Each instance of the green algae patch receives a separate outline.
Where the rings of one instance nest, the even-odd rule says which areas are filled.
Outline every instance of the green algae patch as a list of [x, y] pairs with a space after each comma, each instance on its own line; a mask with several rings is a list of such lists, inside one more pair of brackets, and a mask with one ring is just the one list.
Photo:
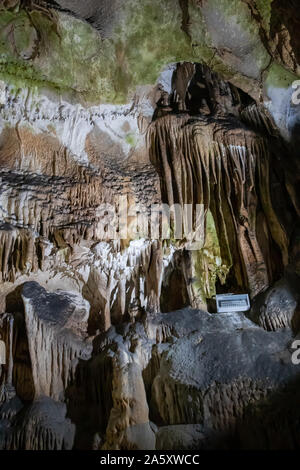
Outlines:
[[7, 11], [0, 11], [0, 54], [1, 58], [5, 58], [18, 57], [25, 60], [33, 57], [36, 52], [38, 36], [30, 18], [22, 9], [18, 14]]
[[195, 62], [200, 62], [205, 64], [211, 68], [216, 72], [222, 74], [227, 79], [231, 78], [234, 74], [234, 72], [222, 59], [217, 53], [207, 29], [203, 15], [199, 5], [195, 4], [195, 2], [190, 2], [189, 7], [189, 26], [188, 28], [192, 46], [194, 59]]
[[240, 0], [211, 0], [208, 2], [203, 2], [201, 9], [207, 31], [210, 35], [211, 41], [216, 51], [216, 53], [224, 63], [234, 71], [237, 72], [250, 79], [259, 80], [261, 72], [267, 67], [270, 61], [270, 57], [260, 37], [259, 23], [255, 20], [249, 7], [246, 3]]
[[126, 143], [130, 145], [131, 147], [135, 147], [137, 142], [137, 139], [135, 135], [131, 133], [131, 134], [126, 135], [125, 139]]
[[166, 64], [183, 60], [192, 60], [193, 56], [189, 38], [181, 29], [181, 9], [171, 0], [166, 0], [162, 6], [160, 0], [142, 0], [141, 2], [127, 1], [123, 17], [112, 39], [102, 39], [99, 33], [87, 23], [62, 13], [57, 16], [57, 25], [54, 25], [50, 18], [39, 11], [34, 10], [29, 13], [21, 9], [17, 12], [0, 11], [0, 74], [10, 81], [16, 79], [25, 86], [52, 87], [59, 91], [72, 90], [85, 96], [88, 101], [96, 102], [100, 100], [104, 102], [121, 103], [128, 101], [128, 95], [134, 92], [137, 85], [154, 84], [161, 70]]
[[117, 92], [124, 97], [133, 92], [137, 85], [154, 84], [162, 70], [167, 64], [187, 60], [195, 60], [189, 37], [181, 28], [182, 14], [179, 3], [172, 0], [142, 0], [138, 2], [130, 0], [126, 4], [126, 10], [119, 24], [114, 33], [117, 63], [117, 73], [114, 85]]
[[39, 11], [34, 10], [29, 13], [21, 9], [17, 12], [0, 11], [1, 38], [0, 51], [0, 72], [2, 76], [24, 82], [24, 86], [50, 87], [62, 92], [70, 90], [82, 95], [89, 102], [108, 102], [118, 104], [127, 102], [139, 85], [153, 85], [164, 67], [168, 64], [183, 61], [200, 61], [218, 66], [228, 72], [222, 61], [214, 57], [214, 51], [206, 44], [208, 40], [199, 8], [192, 12], [193, 22], [193, 33], [198, 30], [196, 41], [182, 29], [182, 11], [178, 3], [171, 0], [140, 0], [128, 0], [113, 34], [110, 39], [103, 39], [97, 31], [86, 23], [63, 13], [57, 14], [57, 24], [53, 24], [50, 18]]
[[213, 298], [216, 294], [215, 286], [218, 278], [222, 284], [225, 282], [229, 269], [222, 261], [220, 246], [212, 213], [208, 211], [206, 219], [206, 237], [204, 246], [201, 250], [193, 252], [192, 256], [196, 274], [196, 278], [194, 281], [194, 287], [202, 301], [204, 302], [208, 299]]
[[36, 66], [51, 83], [55, 83], [60, 88], [65, 89], [69, 88], [83, 94], [88, 98], [98, 100], [102, 95], [111, 98], [111, 89], [110, 85], [112, 72], [113, 54], [111, 46], [109, 42], [101, 39], [99, 33], [86, 23], [65, 15], [60, 15], [59, 24], [59, 35], [54, 31], [48, 19], [37, 12], [34, 12], [38, 24], [41, 31], [41, 53], [35, 64]]
[[266, 87], [284, 88], [286, 89], [290, 87], [295, 80], [300, 79], [297, 75], [284, 68], [283, 66], [276, 63], [273, 63], [269, 69], [266, 78], [265, 83]]
[[113, 72], [114, 50], [109, 41], [103, 41], [98, 32], [86, 23], [64, 14], [58, 15], [57, 25], [39, 11], [33, 11], [29, 14], [22, 9], [18, 12], [0, 11], [0, 18], [1, 33], [0, 38], [0, 75], [8, 81], [31, 87], [50, 87], [59, 91], [73, 90], [94, 101], [99, 100], [102, 95], [112, 99], [111, 84]]
[[18, 12], [0, 11], [0, 74], [8, 79], [17, 79], [19, 83], [23, 81], [25, 86], [50, 86], [60, 91], [73, 90], [93, 102], [123, 103], [128, 101], [128, 95], [134, 93], [136, 85], [154, 84], [160, 72], [166, 64], [183, 60], [193, 60], [193, 54], [189, 39], [181, 29], [181, 9], [171, 0], [166, 0], [162, 6], [160, 0], [143, 0], [139, 2], [128, 1], [124, 9], [123, 19], [118, 26], [112, 39], [102, 39], [99, 33], [87, 23], [62, 13], [57, 15], [57, 22], [55, 26], [50, 18], [39, 11], [34, 10], [29, 13], [22, 9]]
[[262, 19], [262, 25], [269, 34], [270, 30], [270, 25], [272, 10], [272, 4], [273, 0], [256, 0], [256, 6]]
[[[117, 61], [116, 70], [113, 80], [113, 86], [116, 93], [114, 102], [125, 102], [134, 92], [138, 85], [150, 85], [155, 83], [160, 73], [167, 64], [185, 61], [204, 63], [227, 79], [240, 76], [236, 69], [230, 65], [226, 64], [222, 57], [217, 54], [209, 33], [200, 6], [193, 1], [188, 3], [189, 19], [186, 30], [183, 30], [182, 19], [182, 11], [178, 2], [171, 0], [139, 0], [129, 0], [126, 4], [126, 9], [120, 22], [114, 32], [115, 56]], [[249, 81], [248, 88], [254, 87]], [[265, 65], [265, 54], [262, 61]]]
[[[225, 79], [241, 85], [243, 89], [251, 94], [260, 71], [264, 70], [270, 59], [259, 37], [258, 25], [251, 16], [251, 12], [247, 5], [240, 0], [214, 0], [201, 4], [193, 0], [188, 1], [188, 23], [183, 26], [183, 13], [178, 0], [128, 0], [124, 5], [121, 16], [113, 28], [113, 33], [110, 38], [102, 38], [99, 32], [87, 23], [61, 12], [55, 15], [56, 21], [37, 10], [27, 11], [21, 8], [17, 11], [0, 10], [0, 77], [9, 83], [21, 87], [38, 88], [51, 88], [57, 93], [68, 93], [76, 95], [78, 100], [87, 104], [105, 103], [124, 104], [134, 95], [137, 86], [154, 84], [161, 72], [167, 64], [185, 61], [205, 63]], [[249, 40], [249, 60], [242, 60], [244, 51], [221, 52], [214, 36], [214, 15], [220, 16], [224, 31], [231, 28], [236, 28], [236, 34], [242, 30], [244, 42]], [[257, 0], [256, 5], [265, 23], [269, 23], [271, 12], [271, 0]], [[279, 83], [287, 83], [286, 76], [290, 73], [272, 66], [268, 76], [269, 81]], [[238, 41], [234, 41], [233, 48], [239, 47]], [[256, 70], [253, 77], [247, 70]]]

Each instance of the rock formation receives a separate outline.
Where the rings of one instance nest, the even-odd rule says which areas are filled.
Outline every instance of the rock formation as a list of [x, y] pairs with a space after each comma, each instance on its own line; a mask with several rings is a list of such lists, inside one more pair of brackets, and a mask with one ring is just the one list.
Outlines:
[[[6, 345], [6, 362], [0, 374], [0, 449], [52, 450], [65, 449], [165, 449], [299, 448], [299, 364], [293, 363], [294, 341], [300, 331], [299, 300], [299, 200], [297, 195], [300, 109], [297, 103], [300, 47], [297, 37], [299, 14], [294, 1], [192, 0], [140, 0], [40, 1], [0, 0], [0, 334]], [[246, 313], [216, 314], [215, 295], [228, 292], [250, 294], [251, 310]]]

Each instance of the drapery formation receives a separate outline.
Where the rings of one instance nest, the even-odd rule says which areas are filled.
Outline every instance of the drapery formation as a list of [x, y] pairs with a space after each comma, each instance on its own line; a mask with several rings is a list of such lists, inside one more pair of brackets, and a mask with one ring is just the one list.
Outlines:
[[[232, 288], [250, 292], [253, 297], [268, 287], [276, 275], [279, 265], [284, 266], [288, 261], [288, 238], [273, 208], [270, 191], [270, 171], [271, 159], [267, 138], [248, 128], [234, 116], [216, 115], [210, 114], [206, 116], [200, 113], [192, 117], [189, 113], [168, 113], [157, 118], [151, 125], [148, 131], [148, 142], [151, 160], [160, 174], [163, 200], [169, 204], [192, 204], [196, 215], [196, 204], [203, 204], [205, 218], [210, 210], [213, 216], [223, 266], [231, 268]], [[199, 230], [195, 215], [193, 231]]]

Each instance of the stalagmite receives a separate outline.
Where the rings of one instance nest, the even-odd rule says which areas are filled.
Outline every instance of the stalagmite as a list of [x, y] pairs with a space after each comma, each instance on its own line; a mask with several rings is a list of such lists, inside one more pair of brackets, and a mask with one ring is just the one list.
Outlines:
[[[69, 384], [73, 379], [75, 370], [79, 359], [87, 360], [90, 356], [91, 346], [86, 337], [88, 310], [87, 302], [79, 299], [75, 295], [47, 294], [37, 283], [25, 283], [22, 292], [22, 298], [24, 303], [26, 326], [35, 392], [35, 397], [48, 396], [57, 400], [62, 398]], [[44, 309], [42, 306], [45, 301]]]

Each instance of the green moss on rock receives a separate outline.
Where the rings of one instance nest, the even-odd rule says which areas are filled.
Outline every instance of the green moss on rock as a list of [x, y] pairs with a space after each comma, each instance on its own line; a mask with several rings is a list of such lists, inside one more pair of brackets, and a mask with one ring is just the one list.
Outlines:
[[136, 136], [134, 134], [130, 133], [126, 135], [125, 139], [127, 144], [128, 144], [132, 147], [135, 147], [137, 142]]
[[[182, 28], [182, 12], [178, 0], [129, 0], [124, 3], [121, 14], [116, 21], [110, 38], [103, 39], [98, 32], [87, 23], [63, 13], [57, 13], [57, 24], [41, 11], [34, 10], [30, 12], [21, 9], [13, 11], [0, 10], [0, 77], [18, 86], [42, 88], [49, 87], [60, 93], [73, 93], [80, 96], [79, 100], [90, 104], [99, 102], [124, 103], [133, 95], [138, 85], [153, 85], [163, 68], [168, 64], [182, 61], [203, 62], [222, 75], [224, 79], [230, 80], [255, 96], [259, 72], [265, 70], [270, 58], [260, 40], [258, 25], [251, 16], [251, 11], [243, 0], [211, 0], [202, 4], [194, 0], [189, 0], [189, 23]], [[220, 16], [224, 22], [222, 29], [230, 32], [232, 25], [236, 28], [235, 34], [244, 33], [244, 42], [249, 41], [249, 55], [250, 65], [235, 51], [222, 53], [215, 42], [214, 31], [207, 18], [210, 14]], [[272, 66], [268, 76], [269, 82], [288, 83], [287, 72]], [[256, 0], [257, 7], [266, 24], [270, 22], [271, 0]], [[248, 75], [247, 70], [257, 69], [255, 76]]]
[[[2, 27], [0, 54], [0, 73], [4, 76], [24, 81], [24, 85], [51, 86], [61, 91], [72, 90], [83, 95], [89, 101], [95, 102], [100, 100], [104, 102], [124, 103], [135, 91], [137, 85], [154, 84], [166, 64], [183, 61], [199, 61], [208, 62], [213, 59], [214, 51], [202, 41], [192, 44], [191, 39], [182, 29], [182, 12], [178, 3], [171, 0], [139, 0], [128, 0], [118, 24], [115, 29], [111, 39], [102, 39], [99, 33], [88, 24], [65, 14], [59, 13], [57, 26], [45, 15], [38, 11], [31, 11], [29, 20], [28, 15], [23, 9], [18, 12], [9, 12], [5, 11], [0, 13], [0, 23]], [[38, 54], [26, 61], [23, 53], [14, 43], [23, 44], [26, 50], [34, 46], [33, 38], [38, 34]], [[9, 24], [13, 26], [13, 32], [9, 35], [4, 27]], [[198, 9], [194, 21], [200, 21], [200, 10]], [[201, 30], [204, 34], [204, 25], [201, 23]]]
[[153, 84], [164, 66], [169, 63], [195, 59], [189, 38], [181, 29], [182, 14], [178, 3], [171, 0], [142, 0], [138, 2], [130, 0], [126, 4], [126, 10], [122, 20], [115, 31], [115, 42], [117, 65], [117, 73], [114, 88], [125, 96], [134, 91], [137, 85]]
[[196, 278], [194, 281], [194, 286], [199, 296], [203, 302], [215, 296], [216, 292], [215, 287], [218, 278], [222, 284], [224, 282], [229, 271], [229, 267], [223, 264], [221, 254], [220, 246], [219, 242], [213, 217], [210, 211], [208, 211], [206, 221], [206, 240], [203, 249], [193, 253], [193, 258], [196, 274]]
[[289, 88], [295, 80], [299, 79], [299, 77], [286, 69], [282, 66], [278, 64], [275, 63], [269, 68], [268, 73], [265, 81], [266, 87], [267, 87], [271, 86], [277, 88]]
[[270, 29], [270, 24], [272, 8], [272, 4], [273, 0], [256, 0], [256, 6], [261, 16], [262, 20], [262, 24], [265, 30], [269, 33]]
[[[60, 91], [73, 90], [86, 96], [87, 99], [96, 100], [103, 96], [113, 99], [111, 91], [111, 80], [113, 75], [114, 53], [114, 47], [107, 41], [102, 41], [100, 35], [88, 24], [64, 14], [59, 14], [57, 28], [47, 16], [38, 11], [30, 12], [31, 21], [23, 9], [18, 12], [0, 11], [0, 24], [1, 28], [0, 43], [0, 73], [2, 77], [13, 82], [23, 82], [25, 86], [32, 86], [41, 87], [50, 86]], [[30, 52], [30, 48], [38, 47], [38, 53]], [[38, 45], [33, 39], [38, 37]]]

